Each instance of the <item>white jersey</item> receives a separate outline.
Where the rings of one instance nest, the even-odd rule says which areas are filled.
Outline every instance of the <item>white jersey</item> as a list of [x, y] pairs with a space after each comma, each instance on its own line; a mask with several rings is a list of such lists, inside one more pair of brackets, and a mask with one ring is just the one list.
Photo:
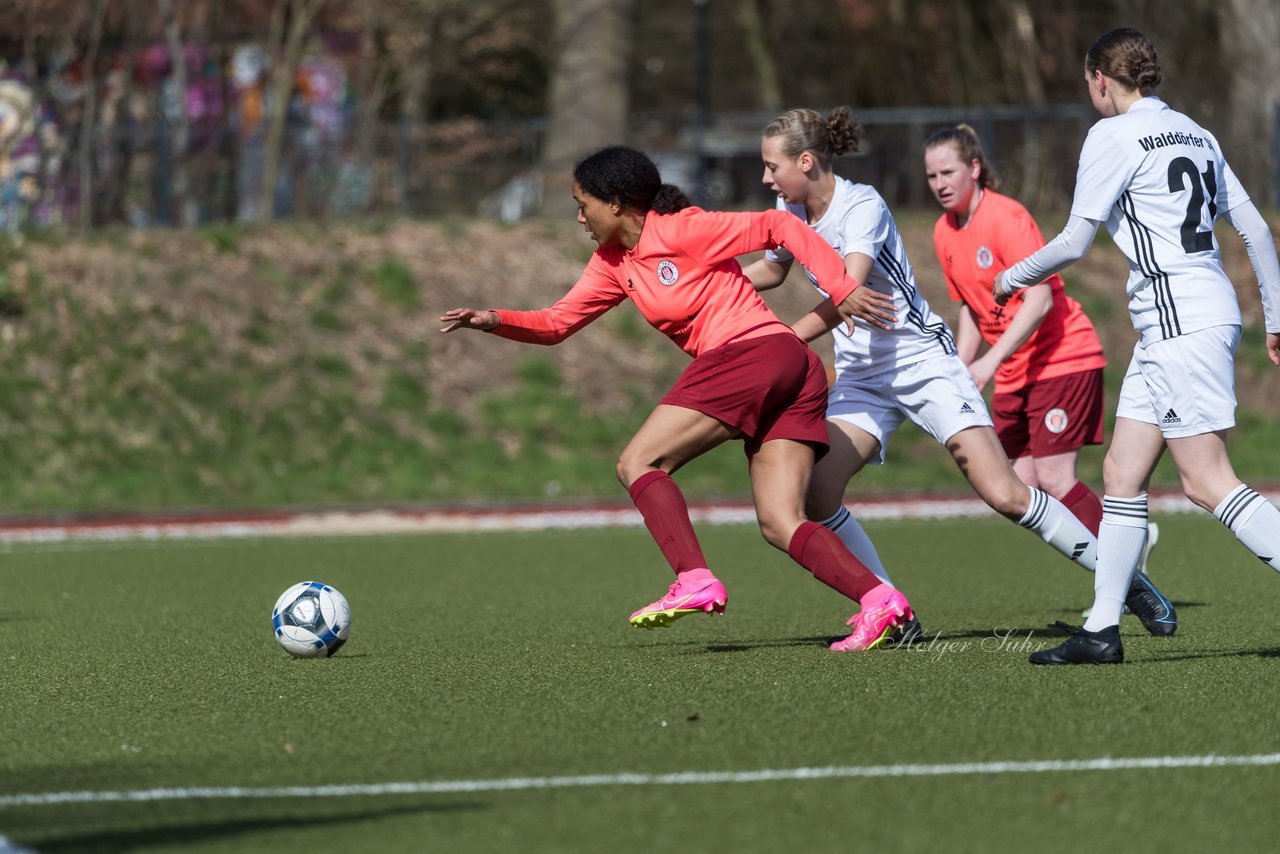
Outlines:
[[1104, 223], [1131, 266], [1127, 286], [1130, 315], [1144, 345], [1213, 326], [1242, 323], [1234, 290], [1223, 269], [1213, 226], [1219, 216], [1248, 200], [1248, 196], [1223, 157], [1214, 136], [1154, 96], [1134, 102], [1124, 114], [1098, 121], [1090, 131], [1082, 150], [1071, 214]]
[[[832, 330], [835, 346], [835, 366], [839, 375], [852, 378], [869, 377], [912, 364], [927, 358], [955, 353], [954, 337], [945, 321], [934, 313], [917, 288], [901, 237], [886, 203], [874, 188], [836, 176], [836, 188], [828, 209], [812, 227], [843, 257], [856, 252], [873, 258], [872, 269], [863, 285], [893, 296], [897, 321], [892, 330], [875, 329], [859, 320], [851, 336], [842, 324]], [[765, 257], [778, 264], [793, 259], [785, 249], [768, 251]], [[805, 220], [807, 215], [803, 205], [787, 205], [779, 198], [778, 206]], [[828, 296], [815, 282], [813, 287]]]

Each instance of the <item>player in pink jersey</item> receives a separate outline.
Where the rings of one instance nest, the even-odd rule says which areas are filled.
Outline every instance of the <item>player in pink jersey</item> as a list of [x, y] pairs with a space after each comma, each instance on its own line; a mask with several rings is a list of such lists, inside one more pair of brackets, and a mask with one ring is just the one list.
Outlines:
[[687, 614], [724, 612], [728, 592], [707, 566], [681, 491], [669, 475], [682, 465], [730, 439], [743, 439], [747, 452], [753, 497], [762, 534], [770, 544], [784, 551], [824, 583], [860, 604], [850, 636], [832, 647], [840, 651], [872, 649], [913, 615], [906, 597], [870, 572], [831, 531], [804, 518], [804, 499], [815, 460], [827, 451], [825, 371], [815, 353], [759, 299], [735, 258], [743, 253], [784, 246], [804, 260], [832, 296], [807, 321], [832, 327], [855, 315], [890, 315], [884, 299], [847, 276], [842, 259], [810, 229], [786, 212], [724, 213], [695, 209], [677, 188], [662, 183], [657, 168], [643, 152], [612, 146], [587, 157], [575, 167], [573, 190], [579, 219], [598, 246], [580, 280], [552, 307], [535, 311], [456, 308], [442, 314], [443, 332], [469, 328], [528, 343], [555, 344], [629, 298], [648, 321], [694, 359], [622, 452], [615, 469], [676, 576], [666, 595], [631, 614], [630, 624], [642, 628], [662, 627]]
[[[998, 180], [972, 127], [963, 124], [934, 132], [924, 143], [924, 162], [930, 187], [945, 212], [934, 226], [934, 245], [951, 297], [961, 303], [956, 349], [980, 390], [995, 377], [992, 412], [998, 438], [1018, 475], [1028, 486], [1039, 487], [1060, 501], [1097, 536], [1103, 507], [1097, 495], [1078, 479], [1076, 469], [1080, 447], [1103, 443], [1103, 353], [1099, 336], [1078, 302], [1067, 296], [1057, 275], [1019, 293], [1004, 306], [996, 304], [991, 290], [996, 272], [1040, 249], [1045, 243], [1033, 218], [1019, 202], [997, 192]], [[1128, 599], [1129, 606], [1153, 635], [1171, 635], [1177, 628], [1176, 610], [1146, 577], [1146, 562], [1159, 531], [1153, 523]], [[989, 348], [979, 356], [983, 340]]]

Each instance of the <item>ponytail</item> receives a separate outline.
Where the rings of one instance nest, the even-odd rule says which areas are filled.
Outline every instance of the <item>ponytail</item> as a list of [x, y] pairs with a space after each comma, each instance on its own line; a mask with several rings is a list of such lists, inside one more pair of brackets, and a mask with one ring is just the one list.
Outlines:
[[924, 143], [925, 152], [944, 143], [954, 145], [961, 159], [966, 165], [978, 160], [980, 169], [977, 181], [980, 187], [985, 190], [997, 190], [1000, 182], [997, 174], [987, 159], [980, 139], [976, 131], [968, 124], [962, 123], [952, 127], [940, 129], [931, 134]]
[[659, 214], [670, 214], [689, 207], [693, 204], [684, 192], [679, 188], [673, 185], [664, 183], [660, 186], [651, 203], [650, 210]]

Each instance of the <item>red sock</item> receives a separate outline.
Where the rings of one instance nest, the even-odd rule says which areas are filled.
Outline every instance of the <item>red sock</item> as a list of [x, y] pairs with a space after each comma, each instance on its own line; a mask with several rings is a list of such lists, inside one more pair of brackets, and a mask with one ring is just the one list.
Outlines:
[[882, 583], [862, 562], [851, 553], [835, 533], [815, 522], [805, 520], [792, 537], [788, 550], [790, 556], [814, 575], [818, 580], [854, 601], [858, 601], [869, 591]]
[[1083, 482], [1077, 481], [1061, 500], [1064, 506], [1075, 516], [1097, 537], [1103, 513], [1103, 508], [1098, 496], [1087, 487]]
[[691, 569], [706, 568], [707, 564], [693, 528], [686, 503], [679, 488], [665, 471], [652, 471], [636, 479], [629, 488], [629, 492], [648, 529], [677, 576]]

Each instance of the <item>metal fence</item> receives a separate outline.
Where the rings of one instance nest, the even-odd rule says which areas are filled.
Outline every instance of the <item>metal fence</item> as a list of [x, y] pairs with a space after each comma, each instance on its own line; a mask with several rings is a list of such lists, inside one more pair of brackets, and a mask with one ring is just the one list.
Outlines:
[[[483, 215], [514, 221], [541, 209], [542, 180], [538, 169], [545, 123], [465, 120], [419, 124], [381, 124], [365, 131], [346, 121], [317, 127], [302, 116], [290, 122], [272, 202], [274, 218], [333, 218], [385, 214], [418, 216]], [[90, 181], [81, 181], [78, 131], [35, 134], [34, 144], [17, 149], [0, 181], [0, 231], [79, 223], [81, 203], [92, 204], [94, 225], [124, 224], [142, 228], [192, 222], [255, 221], [263, 211], [263, 134], [244, 134], [233, 122], [215, 121], [195, 124], [183, 162], [188, 190], [179, 191], [173, 125], [161, 113], [155, 122], [124, 121], [94, 133]], [[921, 146], [931, 130], [965, 120], [978, 130], [1007, 190], [1035, 210], [1068, 205], [1080, 144], [1095, 116], [1086, 106], [1070, 105], [1045, 108], [993, 107], [868, 110], [857, 115], [865, 128], [862, 152], [839, 160], [837, 170], [848, 178], [876, 186], [893, 206], [928, 207], [932, 205], [924, 177]], [[760, 179], [759, 134], [772, 114], [714, 114], [703, 126], [677, 116], [634, 116], [626, 141], [651, 152], [669, 182], [679, 184], [707, 207], [763, 207], [773, 201]]]

